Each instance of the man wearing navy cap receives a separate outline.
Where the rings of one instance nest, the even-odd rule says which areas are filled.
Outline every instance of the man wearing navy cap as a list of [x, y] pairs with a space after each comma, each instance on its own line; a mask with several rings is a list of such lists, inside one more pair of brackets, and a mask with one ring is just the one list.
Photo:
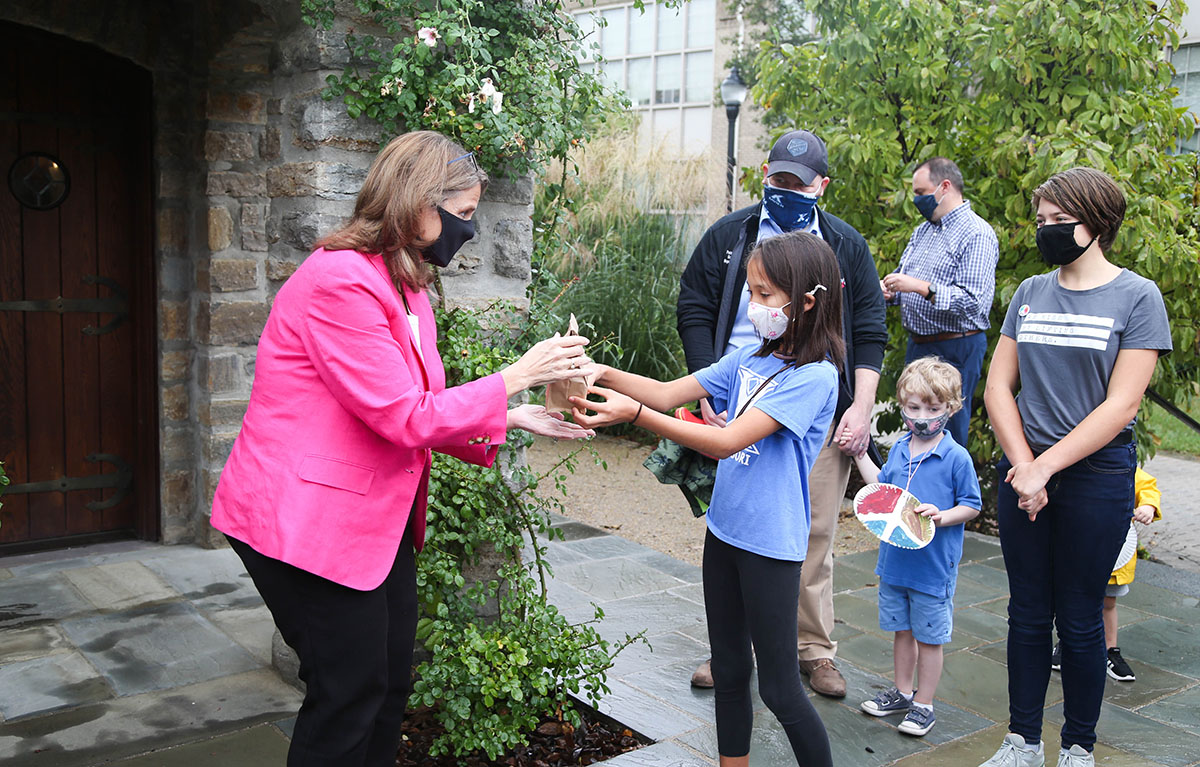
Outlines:
[[[798, 660], [814, 691], [830, 697], [844, 697], [846, 682], [834, 664], [832, 577], [832, 542], [853, 456], [864, 453], [870, 445], [870, 418], [887, 338], [884, 300], [877, 271], [864, 238], [853, 228], [817, 205], [830, 181], [825, 143], [808, 130], [794, 130], [778, 138], [766, 159], [763, 201], [722, 217], [703, 234], [682, 276], [677, 307], [677, 323], [689, 372], [696, 372], [743, 345], [762, 343], [747, 317], [746, 260], [757, 242], [788, 231], [806, 231], [822, 237], [835, 253], [841, 270], [846, 364], [840, 379], [839, 400], [828, 442], [817, 458], [810, 475], [811, 530], [798, 607]], [[714, 413], [708, 400], [700, 402], [705, 422], [724, 426], [726, 413]], [[710, 663], [706, 662], [692, 676], [693, 685], [712, 687]]]

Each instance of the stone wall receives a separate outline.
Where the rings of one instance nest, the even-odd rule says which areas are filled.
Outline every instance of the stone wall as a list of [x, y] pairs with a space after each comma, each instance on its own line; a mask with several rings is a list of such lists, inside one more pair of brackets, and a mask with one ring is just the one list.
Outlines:
[[[167, 543], [190, 541], [221, 545], [208, 524], [213, 492], [245, 412], [253, 380], [256, 346], [276, 291], [306, 257], [318, 236], [337, 226], [352, 211], [354, 198], [381, 140], [377, 127], [365, 120], [350, 120], [340, 102], [321, 98], [327, 75], [340, 72], [349, 60], [342, 38], [350, 25], [362, 32], [364, 20], [341, 15], [330, 32], [312, 30], [300, 20], [297, 0], [82, 0], [69, 4], [17, 0], [0, 8], [0, 17], [88, 42], [138, 63], [153, 73], [155, 113], [155, 251], [158, 286], [160, 433], [162, 538]], [[530, 273], [532, 182], [496, 180], [475, 217], [480, 234], [442, 274], [447, 302], [485, 303], [499, 296], [522, 303]]]

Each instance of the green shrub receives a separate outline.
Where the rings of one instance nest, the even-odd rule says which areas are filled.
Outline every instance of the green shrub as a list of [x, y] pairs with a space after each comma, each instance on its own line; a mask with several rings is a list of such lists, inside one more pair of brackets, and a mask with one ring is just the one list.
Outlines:
[[[1200, 434], [1159, 406], [1147, 400], [1143, 402], [1142, 410], [1138, 421], [1143, 421], [1153, 435], [1152, 439], [1159, 450], [1200, 456]], [[1190, 399], [1188, 404], [1181, 408], [1195, 419], [1200, 413], [1200, 397]]]
[[[579, 718], [569, 696], [581, 695], [594, 705], [607, 690], [605, 679], [614, 655], [635, 638], [613, 644], [601, 639], [592, 623], [603, 617], [597, 607], [593, 621], [571, 625], [546, 598], [546, 579], [550, 572], [539, 537], [561, 535], [551, 528], [550, 512], [561, 507], [550, 493], [535, 494], [540, 483], [550, 478], [562, 491], [562, 471], [573, 469], [575, 453], [544, 475], [537, 475], [516, 460], [516, 450], [531, 441], [526, 432], [514, 431], [495, 466], [487, 469], [435, 453], [429, 484], [428, 528], [425, 547], [418, 560], [417, 585], [422, 611], [416, 634], [433, 656], [419, 666], [410, 704], [434, 706], [445, 732], [433, 744], [432, 753], [461, 756], [480, 751], [493, 759], [524, 742], [542, 717], [554, 714], [578, 726]], [[542, 335], [543, 314], [527, 317], [508, 306], [498, 304], [481, 310], [461, 308], [438, 311], [439, 351], [446, 367], [448, 387], [492, 373], [513, 361], [530, 343], [526, 337]], [[492, 551], [500, 555], [501, 566], [482, 581], [469, 582], [466, 573]], [[495, 615], [488, 615], [484, 605], [496, 605]]]

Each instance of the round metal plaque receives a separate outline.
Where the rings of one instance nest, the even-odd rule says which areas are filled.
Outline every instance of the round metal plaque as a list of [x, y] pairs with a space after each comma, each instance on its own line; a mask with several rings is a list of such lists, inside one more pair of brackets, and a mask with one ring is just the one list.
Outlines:
[[18, 158], [11, 167], [8, 176], [8, 183], [10, 191], [23, 206], [37, 210], [49, 210], [61, 205], [68, 195], [70, 188], [70, 178], [64, 166], [53, 156], [40, 152], [30, 152]]

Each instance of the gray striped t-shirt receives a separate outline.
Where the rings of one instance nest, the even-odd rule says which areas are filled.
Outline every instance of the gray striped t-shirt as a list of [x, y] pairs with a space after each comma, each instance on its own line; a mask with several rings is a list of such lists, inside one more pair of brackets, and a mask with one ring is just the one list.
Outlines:
[[1059, 285], [1057, 270], [1028, 278], [1018, 288], [1007, 311], [1001, 333], [1016, 340], [1020, 375], [1020, 389], [1017, 400], [1027, 442], [1035, 452], [1042, 452], [1058, 442], [1104, 401], [1119, 349], [1158, 349], [1162, 355], [1171, 352], [1172, 342], [1164, 302], [1155, 283], [1126, 269], [1105, 285], [1086, 290], [1068, 290]]

